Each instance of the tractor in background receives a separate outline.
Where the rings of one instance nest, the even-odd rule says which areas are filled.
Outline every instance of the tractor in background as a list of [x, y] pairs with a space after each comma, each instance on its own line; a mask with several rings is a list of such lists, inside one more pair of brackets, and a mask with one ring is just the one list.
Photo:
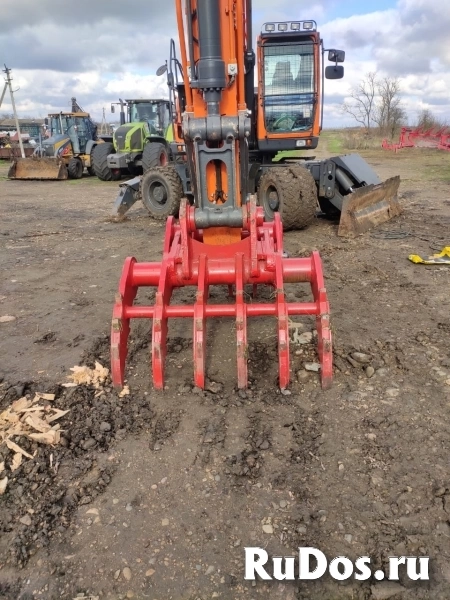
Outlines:
[[72, 98], [72, 111], [49, 114], [45, 121], [49, 137], [44, 138], [36, 148], [32, 156], [27, 158], [17, 158], [13, 160], [8, 173], [9, 179], [36, 179], [51, 180], [80, 179], [83, 175], [85, 167], [89, 174], [93, 175], [92, 157], [94, 149], [98, 146], [107, 145], [112, 136], [97, 136], [97, 126], [92, 120], [89, 114], [83, 110], [77, 102], [76, 98]]
[[98, 178], [105, 181], [119, 180], [124, 176], [135, 176], [143, 173], [150, 168], [167, 165], [169, 158], [168, 142], [172, 133], [171, 120], [172, 111], [170, 101], [166, 99], [133, 99], [121, 100], [111, 105], [111, 112], [115, 112], [115, 104], [120, 104], [120, 126], [115, 130], [112, 141], [96, 149], [93, 154], [93, 169]]

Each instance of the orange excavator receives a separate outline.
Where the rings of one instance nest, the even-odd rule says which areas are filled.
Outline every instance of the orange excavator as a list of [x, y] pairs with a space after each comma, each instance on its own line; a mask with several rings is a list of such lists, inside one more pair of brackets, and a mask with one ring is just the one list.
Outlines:
[[[363, 170], [354, 154], [331, 161], [311, 161], [304, 165], [271, 162], [280, 150], [316, 148], [321, 125], [323, 78], [342, 78], [344, 52], [331, 50], [327, 57], [335, 63], [324, 70], [320, 67], [324, 49], [314, 21], [294, 21], [286, 23], [266, 23], [258, 40], [257, 60], [252, 47], [251, 0], [175, 0], [182, 61], [170, 56], [184, 80], [181, 84], [171, 71], [169, 83], [174, 93], [174, 128], [180, 154], [172, 163], [145, 173], [147, 191], [162, 215], [168, 206], [162, 263], [137, 262], [132, 256], [125, 261], [113, 312], [111, 339], [112, 378], [115, 386], [123, 386], [131, 318], [152, 318], [152, 370], [154, 387], [164, 388], [164, 365], [167, 348], [168, 318], [193, 318], [193, 355], [195, 385], [205, 387], [206, 324], [209, 317], [228, 317], [235, 320], [238, 388], [247, 387], [247, 319], [252, 316], [272, 316], [277, 320], [280, 389], [289, 386], [289, 324], [291, 316], [315, 315], [322, 388], [332, 385], [332, 346], [328, 303], [320, 256], [315, 250], [309, 257], [289, 258], [283, 250], [283, 220], [286, 228], [303, 228], [315, 215], [318, 199], [340, 202], [336, 209], [343, 211], [345, 198], [351, 194], [359, 205], [358, 190], [370, 187], [372, 207], [378, 194], [387, 194], [379, 180], [371, 181], [370, 169], [360, 177], [351, 174]], [[287, 302], [285, 284], [309, 284], [313, 300], [308, 302]], [[171, 304], [173, 290], [189, 286], [195, 287], [195, 302], [191, 305]], [[209, 290], [218, 284], [227, 287], [234, 302], [209, 303]], [[154, 305], [133, 304], [140, 286], [156, 288]], [[258, 300], [259, 286], [269, 286], [274, 289], [273, 300]], [[388, 213], [395, 202], [378, 202], [379, 211]], [[247, 302], [246, 286], [253, 291], [252, 302]], [[256, 63], [258, 63], [258, 89], [254, 84]]]

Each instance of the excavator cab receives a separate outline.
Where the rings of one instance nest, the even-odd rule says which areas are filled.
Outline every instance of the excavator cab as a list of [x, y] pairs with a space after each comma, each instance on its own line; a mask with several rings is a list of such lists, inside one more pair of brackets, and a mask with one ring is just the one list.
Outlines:
[[321, 126], [323, 95], [321, 64], [322, 45], [315, 21], [301, 21], [264, 24], [258, 40], [258, 56], [259, 104], [257, 128], [258, 149], [261, 153], [275, 155], [279, 150], [313, 149], [317, 147]]

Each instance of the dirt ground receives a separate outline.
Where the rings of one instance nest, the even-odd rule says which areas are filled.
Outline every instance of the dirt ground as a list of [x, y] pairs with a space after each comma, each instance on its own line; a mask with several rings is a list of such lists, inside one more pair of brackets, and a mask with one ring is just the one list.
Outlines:
[[[63, 438], [55, 448], [21, 440], [22, 446], [35, 456], [10, 473], [11, 450], [0, 448], [10, 482], [0, 500], [0, 599], [132, 598], [158, 600], [255, 599], [322, 600], [417, 599], [448, 600], [450, 596], [450, 347], [450, 268], [415, 265], [406, 259], [412, 253], [427, 255], [450, 243], [450, 182], [447, 152], [408, 149], [398, 154], [373, 149], [362, 153], [383, 179], [400, 173], [403, 216], [352, 241], [336, 237], [336, 224], [319, 219], [306, 231], [285, 234], [286, 248], [292, 257], [317, 248], [323, 259], [332, 315], [335, 357], [335, 383], [328, 392], [321, 391], [317, 374], [303, 370], [304, 361], [314, 360], [314, 344], [292, 345], [292, 394], [279, 394], [274, 329], [272, 319], [256, 319], [250, 323], [250, 390], [236, 393], [235, 334], [228, 320], [208, 322], [208, 392], [193, 388], [191, 322], [178, 320], [171, 325], [165, 392], [155, 393], [149, 375], [150, 323], [134, 325], [127, 374], [131, 395], [119, 397], [108, 383], [99, 393], [92, 387], [62, 388], [73, 365], [99, 362], [109, 367], [109, 327], [113, 302], [124, 258], [132, 254], [139, 260], [160, 260], [164, 226], [149, 219], [142, 205], [135, 206], [122, 224], [107, 220], [118, 186], [87, 177], [80, 181], [54, 182], [8, 181], [2, 165], [0, 184], [0, 316], [15, 316], [15, 321], [0, 322], [0, 412], [21, 396], [39, 391], [57, 394], [53, 406], [70, 411], [60, 420]], [[431, 556], [430, 582], [414, 583], [401, 571], [400, 584], [373, 581], [253, 582], [244, 581], [244, 549], [247, 545], [263, 547], [273, 556], [295, 555], [299, 546], [314, 546], [331, 557], [369, 555], [375, 568], [385, 568], [389, 555]], [[312, 331], [314, 322], [303, 318], [303, 332]]]

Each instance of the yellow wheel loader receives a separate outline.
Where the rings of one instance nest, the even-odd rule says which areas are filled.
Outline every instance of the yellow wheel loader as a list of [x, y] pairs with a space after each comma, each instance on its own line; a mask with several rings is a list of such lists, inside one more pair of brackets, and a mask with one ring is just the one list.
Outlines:
[[44, 138], [31, 157], [14, 159], [7, 174], [10, 179], [29, 179], [50, 180], [81, 179], [85, 167], [90, 175], [94, 175], [92, 163], [92, 152], [97, 145], [109, 140], [108, 136], [97, 137], [97, 127], [90, 117], [77, 103], [75, 98], [72, 98], [72, 111], [49, 114], [46, 123], [50, 137]]

